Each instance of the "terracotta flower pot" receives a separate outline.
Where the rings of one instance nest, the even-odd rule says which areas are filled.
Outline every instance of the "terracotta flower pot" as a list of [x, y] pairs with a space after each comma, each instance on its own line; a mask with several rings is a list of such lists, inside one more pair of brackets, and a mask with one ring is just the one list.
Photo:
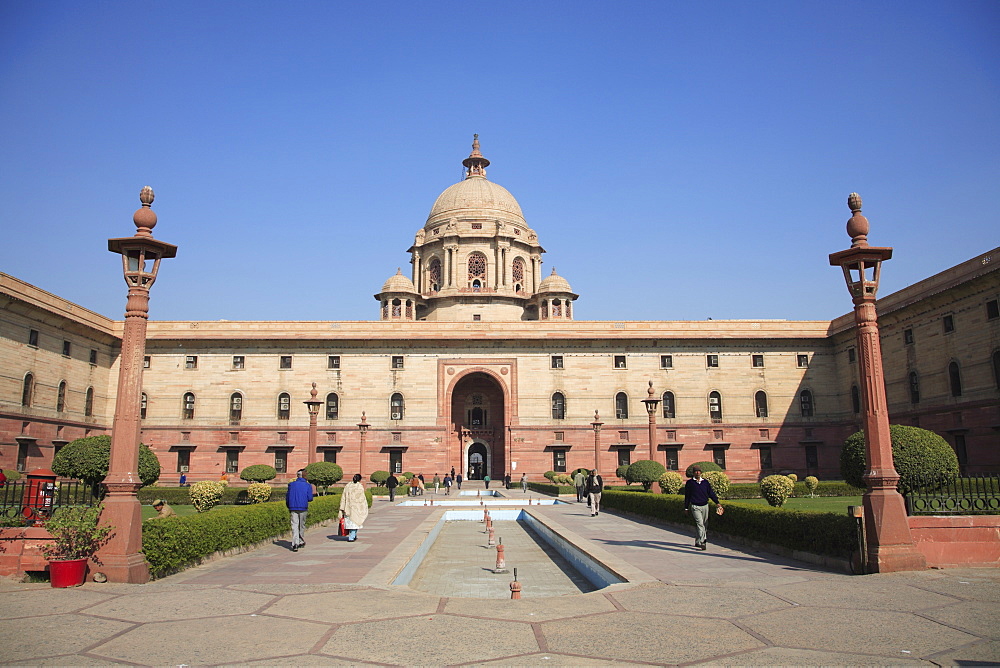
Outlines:
[[52, 587], [60, 588], [80, 586], [84, 583], [86, 575], [88, 559], [84, 558], [79, 559], [61, 560], [54, 560], [49, 562], [50, 582]]

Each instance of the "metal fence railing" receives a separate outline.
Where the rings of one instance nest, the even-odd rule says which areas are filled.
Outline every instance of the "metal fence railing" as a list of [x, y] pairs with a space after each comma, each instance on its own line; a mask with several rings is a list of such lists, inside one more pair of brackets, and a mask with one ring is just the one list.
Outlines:
[[21, 479], [7, 482], [0, 490], [0, 517], [9, 520], [20, 517], [27, 522], [47, 518], [59, 507], [85, 506], [94, 506], [101, 501], [95, 496], [91, 486], [79, 481], [52, 483], [46, 481]]
[[938, 478], [930, 479], [920, 483], [905, 495], [907, 514], [912, 515], [972, 514], [1000, 514], [1000, 474], [977, 474], [962, 476], [943, 483]]

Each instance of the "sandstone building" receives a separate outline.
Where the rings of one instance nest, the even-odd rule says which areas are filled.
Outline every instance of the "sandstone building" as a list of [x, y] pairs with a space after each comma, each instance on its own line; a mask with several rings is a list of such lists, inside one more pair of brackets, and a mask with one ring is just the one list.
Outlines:
[[[275, 466], [285, 480], [310, 460], [337, 461], [349, 475], [362, 467], [362, 424], [366, 426], [363, 474], [379, 469], [442, 474], [453, 467], [474, 477], [526, 474], [536, 480], [545, 471], [597, 466], [607, 476], [620, 464], [653, 457], [673, 470], [704, 459], [719, 462], [735, 481], [753, 480], [777, 470], [839, 478], [839, 444], [859, 427], [860, 404], [852, 313], [827, 321], [578, 321], [573, 318], [575, 295], [565, 277], [541, 271], [543, 248], [511, 193], [486, 178], [488, 163], [476, 142], [465, 164], [466, 179], [444, 190], [410, 248], [412, 273], [391, 275], [377, 294], [377, 319], [370, 322], [149, 322], [143, 386], [143, 440], [158, 454], [166, 483], [187, 472], [190, 480], [213, 479], [261, 462]], [[1000, 249], [994, 249], [878, 301], [891, 421], [936, 430], [950, 442], [967, 472], [1000, 471]], [[54, 451], [74, 438], [110, 430], [123, 325], [0, 273], [0, 467], [25, 470], [49, 465]], [[316, 452], [308, 452], [308, 415], [304, 404], [315, 382], [321, 404]], [[654, 443], [648, 436], [647, 397], [658, 400]]]

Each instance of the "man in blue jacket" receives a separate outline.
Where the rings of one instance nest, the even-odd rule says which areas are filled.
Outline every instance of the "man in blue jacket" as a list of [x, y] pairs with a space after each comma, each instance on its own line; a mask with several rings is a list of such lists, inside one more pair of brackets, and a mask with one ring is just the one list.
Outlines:
[[692, 468], [692, 477], [686, 482], [684, 496], [684, 513], [690, 512], [693, 516], [697, 530], [695, 549], [707, 550], [707, 538], [706, 523], [708, 516], [708, 501], [710, 497], [718, 506], [716, 513], [722, 515], [722, 506], [716, 494], [708, 481], [703, 478], [701, 468], [696, 466]]
[[306, 519], [308, 508], [308, 503], [314, 499], [312, 486], [304, 477], [304, 470], [298, 470], [296, 479], [288, 485], [286, 496], [286, 504], [290, 512], [291, 520], [292, 542], [291, 548], [293, 552], [306, 545], [303, 538], [306, 527]]

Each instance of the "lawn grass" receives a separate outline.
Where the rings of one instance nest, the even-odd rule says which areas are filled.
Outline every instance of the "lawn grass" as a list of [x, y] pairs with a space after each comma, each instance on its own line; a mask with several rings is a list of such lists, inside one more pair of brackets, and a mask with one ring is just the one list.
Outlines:
[[[172, 505], [170, 506], [178, 516], [187, 516], [196, 514], [196, 511], [193, 505]], [[141, 508], [142, 515], [141, 516], [142, 521], [157, 517], [157, 511], [150, 505], [142, 505]]]
[[[862, 496], [847, 496], [843, 497], [820, 497], [812, 498], [804, 497], [788, 498], [782, 508], [784, 509], [808, 512], [827, 512], [841, 514], [846, 514], [848, 506], [862, 504]], [[757, 505], [768, 505], [766, 499], [740, 499], [738, 500], [727, 501], [723, 503], [733, 503]]]

